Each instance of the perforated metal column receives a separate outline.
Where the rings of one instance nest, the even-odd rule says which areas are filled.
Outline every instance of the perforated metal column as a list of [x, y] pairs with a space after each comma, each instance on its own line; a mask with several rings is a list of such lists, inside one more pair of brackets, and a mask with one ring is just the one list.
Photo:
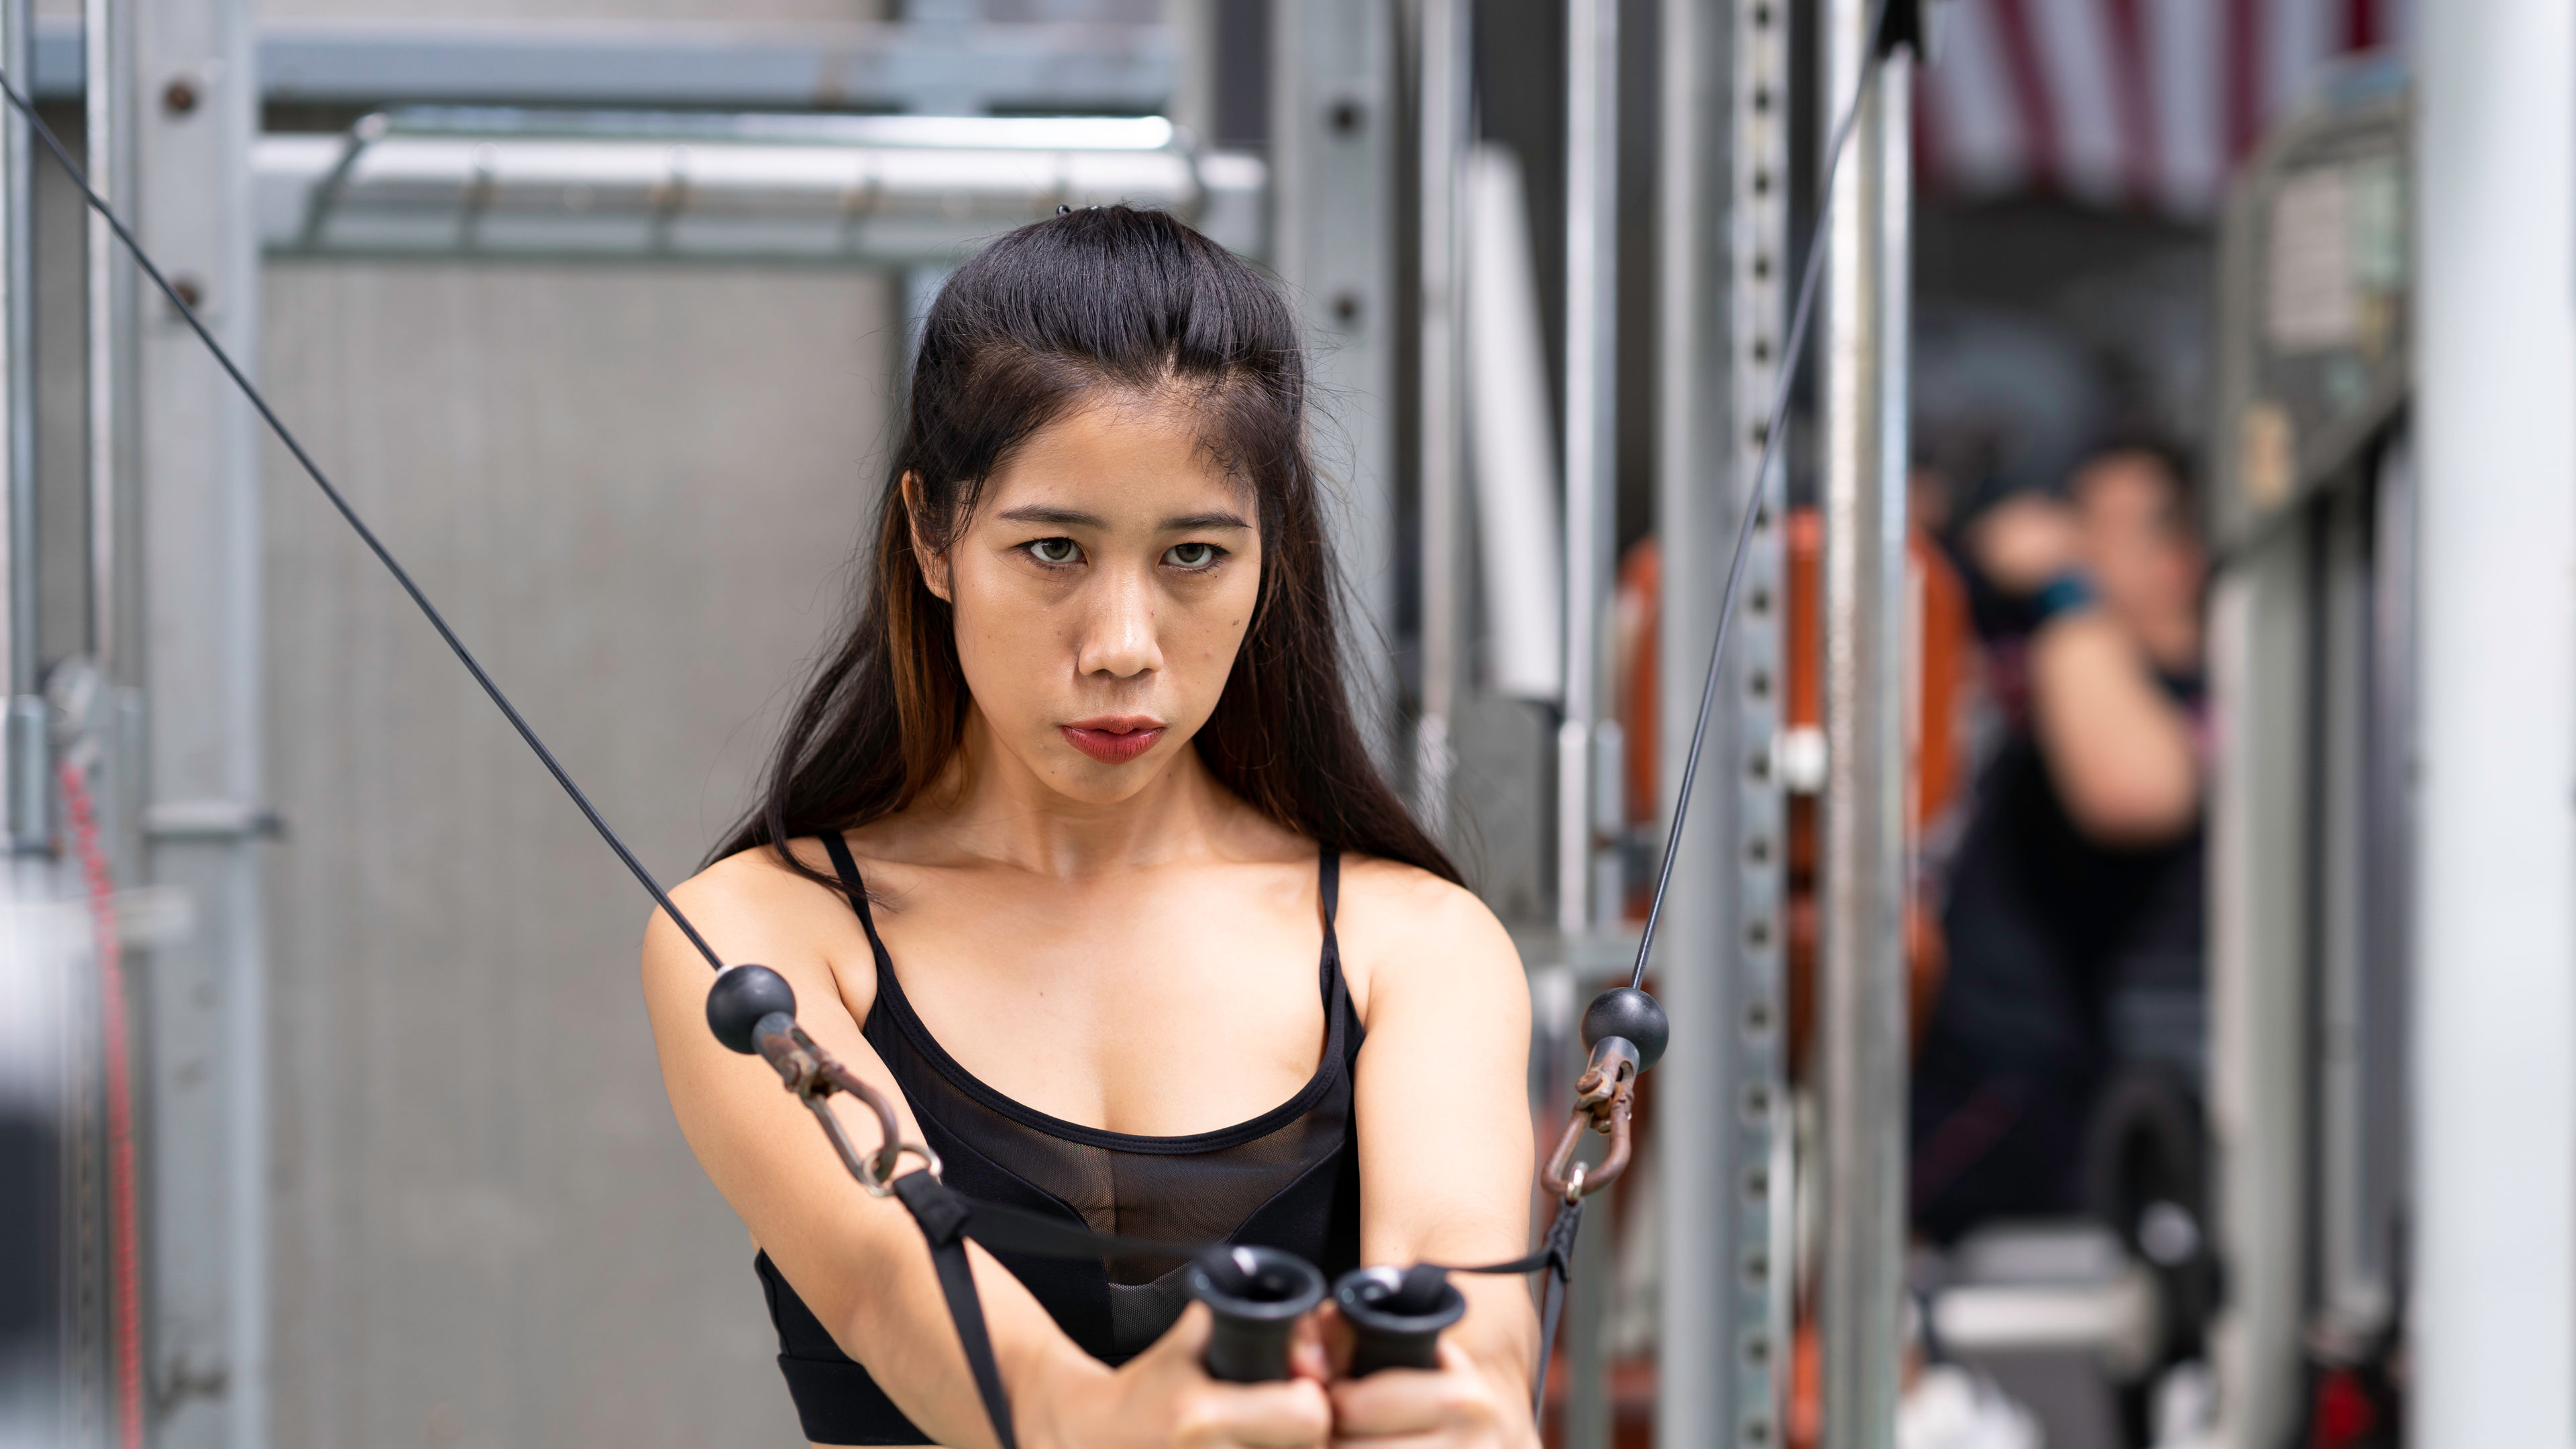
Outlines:
[[[1754, 536], [1726, 658], [1708, 757], [1684, 842], [1655, 968], [1676, 1044], [1654, 1077], [1663, 1257], [1657, 1443], [1763, 1447], [1778, 1442], [1779, 1377], [1788, 1331], [1788, 1271], [1779, 910], [1783, 800], [1768, 759], [1778, 719], [1781, 559], [1778, 528], [1765, 522]], [[1662, 780], [1678, 780], [1717, 615], [1727, 557], [1745, 508], [1759, 497], [1777, 510], [1780, 478], [1756, 479], [1785, 316], [1788, 41], [1784, 8], [1764, 0], [1664, 0], [1658, 289], [1670, 324], [1659, 335], [1658, 529], [1664, 554], [1658, 738]]]

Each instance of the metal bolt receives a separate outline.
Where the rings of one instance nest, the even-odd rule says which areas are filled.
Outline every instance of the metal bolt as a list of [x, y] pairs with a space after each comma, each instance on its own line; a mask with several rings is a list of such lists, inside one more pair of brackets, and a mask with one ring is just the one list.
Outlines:
[[195, 276], [188, 274], [178, 274], [171, 279], [172, 289], [181, 303], [193, 311], [201, 308], [204, 294], [202, 282]]
[[1354, 136], [1361, 130], [1366, 118], [1365, 107], [1356, 99], [1344, 99], [1334, 103], [1328, 112], [1328, 124], [1335, 133], [1344, 136]]
[[1362, 300], [1357, 292], [1345, 291], [1335, 295], [1331, 303], [1331, 310], [1336, 321], [1346, 328], [1356, 325], [1362, 313]]
[[169, 81], [165, 87], [162, 96], [164, 108], [173, 115], [185, 115], [194, 111], [200, 101], [200, 94], [194, 81], [185, 76]]

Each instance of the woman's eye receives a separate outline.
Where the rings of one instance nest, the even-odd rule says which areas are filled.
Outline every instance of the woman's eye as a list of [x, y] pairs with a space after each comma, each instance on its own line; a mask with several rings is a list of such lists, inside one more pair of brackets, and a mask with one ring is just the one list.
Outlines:
[[1163, 558], [1166, 563], [1186, 569], [1207, 568], [1222, 556], [1223, 551], [1213, 544], [1202, 542], [1191, 542], [1176, 545], [1167, 551]]
[[1059, 537], [1036, 540], [1026, 546], [1031, 555], [1040, 562], [1051, 565], [1064, 565], [1078, 561], [1080, 554], [1079, 546], [1072, 539]]

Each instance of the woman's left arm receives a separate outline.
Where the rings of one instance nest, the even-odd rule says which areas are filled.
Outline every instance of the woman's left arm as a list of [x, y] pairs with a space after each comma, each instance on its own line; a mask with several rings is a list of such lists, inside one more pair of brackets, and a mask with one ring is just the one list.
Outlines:
[[[1364, 1261], [1373, 1264], [1500, 1262], [1529, 1250], [1533, 1134], [1527, 1099], [1530, 1014], [1526, 978], [1510, 938], [1483, 903], [1466, 891], [1408, 867], [1353, 861], [1340, 915], [1347, 973], [1363, 996], [1366, 1037], [1356, 1070]], [[1459, 1275], [1452, 1280], [1469, 1301], [1467, 1315], [1444, 1335], [1438, 1372], [1390, 1371], [1333, 1385], [1336, 1444], [1402, 1439], [1408, 1448], [1531, 1449], [1539, 1442], [1529, 1400], [1539, 1332], [1526, 1278]]]

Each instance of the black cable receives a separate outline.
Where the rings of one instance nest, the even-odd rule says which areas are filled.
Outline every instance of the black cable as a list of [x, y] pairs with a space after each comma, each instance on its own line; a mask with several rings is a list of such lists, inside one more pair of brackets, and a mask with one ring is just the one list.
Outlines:
[[1766, 510], [1768, 482], [1779, 448], [1804, 351], [1826, 248], [1826, 230], [1832, 215], [1835, 180], [1856, 120], [1877, 81], [1892, 0], [1877, 0], [1866, 33], [1872, 38], [1853, 96], [1834, 129], [1822, 173], [1817, 209], [1772, 405], [1762, 433], [1762, 451], [1734, 545], [1694, 727], [1677, 791], [1671, 824], [1629, 983], [1631, 989], [1641, 989], [1669, 887], [1719, 686], [1721, 664], [1753, 535]]
[[4, 71], [0, 71], [0, 89], [136, 261], [211, 353], [293, 457], [404, 590], [425, 617], [601, 837], [706, 960], [721, 973], [724, 962], [605, 819], [413, 579], [320, 468], [261, 393], [146, 252], [126, 224], [90, 184], [84, 172]]

